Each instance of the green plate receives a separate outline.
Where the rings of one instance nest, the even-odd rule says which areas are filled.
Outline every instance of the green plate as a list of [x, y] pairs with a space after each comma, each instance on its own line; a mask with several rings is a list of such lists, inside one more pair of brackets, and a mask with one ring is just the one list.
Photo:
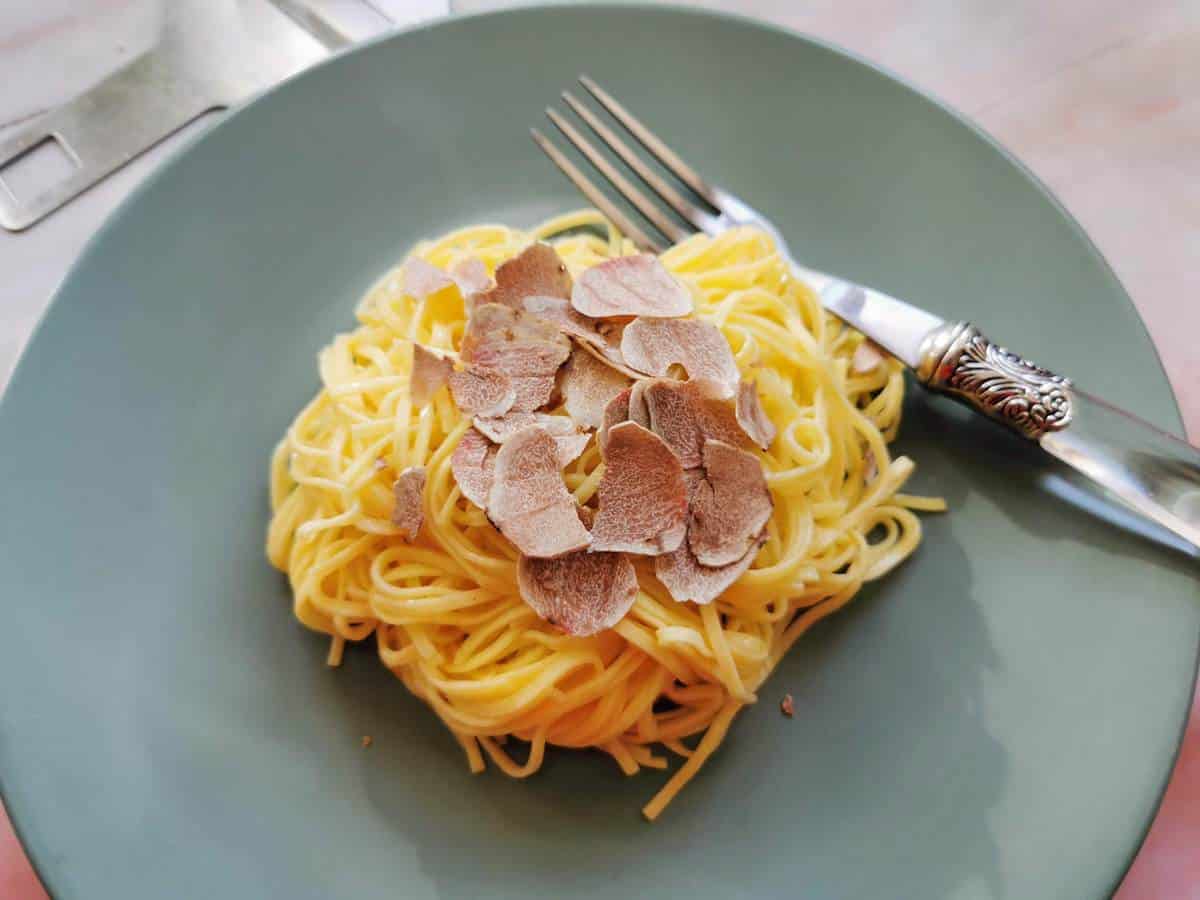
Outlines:
[[[525, 782], [467, 773], [459, 746], [365, 648], [338, 671], [325, 668], [326, 641], [293, 622], [285, 582], [263, 559], [268, 451], [316, 385], [314, 353], [350, 321], [358, 295], [415, 240], [482, 219], [524, 224], [579, 204], [566, 182], [536, 151], [525, 130], [580, 70], [597, 77], [709, 175], [768, 212], [811, 264], [877, 284], [943, 314], [976, 319], [998, 338], [1167, 428], [1180, 425], [1166, 381], [1129, 299], [1077, 226], [1028, 174], [963, 120], [876, 69], [820, 44], [748, 21], [669, 9], [567, 7], [475, 16], [397, 35], [317, 67], [233, 115], [180, 155], [115, 215], [71, 272], [19, 368], [0, 410], [0, 767], [10, 811], [45, 882], [58, 898], [374, 897], [1033, 898], [1102, 897], [1115, 887], [1153, 815], [1175, 754], [1193, 682], [1200, 608], [1193, 565], [1055, 497], [1055, 469], [994, 428], [913, 392], [901, 447], [919, 462], [916, 489], [946, 495], [953, 511], [927, 520], [927, 540], [912, 560], [798, 645], [701, 775], [652, 827], [637, 812], [666, 776], [624, 778], [599, 754], [552, 752], [543, 773]], [[776, 702], [793, 693], [797, 717], [783, 719]]]

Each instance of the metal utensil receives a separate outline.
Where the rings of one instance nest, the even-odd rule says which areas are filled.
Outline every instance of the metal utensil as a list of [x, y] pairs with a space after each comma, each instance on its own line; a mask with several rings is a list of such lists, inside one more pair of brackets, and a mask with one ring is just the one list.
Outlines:
[[[331, 51], [341, 50], [380, 33], [396, 24], [371, 0], [269, 0], [269, 2]], [[419, 5], [410, 1], [405, 4], [404, 12], [413, 21], [435, 13], [435, 9], [426, 2]]]
[[[272, 40], [247, 28], [238, 0], [172, 0], [165, 4], [161, 37], [152, 49], [72, 101], [54, 109], [0, 142], [0, 169], [49, 140], [55, 140], [76, 166], [69, 176], [26, 199], [15, 197], [0, 180], [0, 226], [15, 232], [27, 228], [204, 113], [225, 108], [242, 101], [350, 42], [346, 34], [298, 0], [284, 0], [291, 18], [305, 22], [307, 30], [324, 45], [324, 51], [302, 36], [303, 46], [294, 41]], [[285, 28], [295, 30], [293, 23], [279, 17]]]
[[588, 77], [580, 77], [581, 84], [606, 112], [688, 190], [680, 191], [663, 177], [598, 115], [568, 92], [561, 95], [568, 106], [657, 197], [637, 187], [561, 114], [550, 108], [546, 114], [569, 142], [604, 175], [620, 195], [642, 215], [652, 230], [642, 227], [604, 193], [542, 133], [532, 128], [533, 139], [585, 196], [641, 248], [660, 253], [667, 241], [676, 242], [697, 231], [713, 236], [736, 226], [754, 226], [772, 235], [781, 254], [819, 291], [824, 307], [908, 364], [925, 387], [952, 397], [1012, 429], [1111, 492], [1135, 510], [1200, 549], [1200, 451], [1169, 434], [1076, 388], [1071, 381], [999, 347], [968, 322], [949, 322], [883, 292], [796, 264], [782, 235], [770, 221], [732, 193], [705, 180], [621, 104]]

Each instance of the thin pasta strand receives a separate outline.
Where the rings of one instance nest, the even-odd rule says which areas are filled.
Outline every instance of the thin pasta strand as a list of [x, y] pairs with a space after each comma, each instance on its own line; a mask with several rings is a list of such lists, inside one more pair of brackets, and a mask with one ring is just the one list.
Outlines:
[[[642, 812], [653, 821], [699, 770], [789, 647], [821, 619], [850, 602], [864, 582], [882, 576], [914, 552], [922, 535], [915, 512], [944, 511], [944, 500], [898, 492], [914, 467], [887, 450], [899, 427], [904, 390], [901, 364], [888, 358], [866, 373], [852, 371], [851, 360], [862, 338], [823, 311], [815, 294], [789, 271], [767, 234], [742, 227], [714, 237], [697, 235], [664, 252], [662, 262], [693, 292], [697, 314], [723, 329], [743, 376], [752, 379], [779, 435], [761, 458], [775, 506], [765, 544], [751, 569], [712, 606], [676, 603], [653, 576], [653, 565], [637, 565], [640, 589], [634, 608], [615, 628], [588, 638], [568, 637], [537, 617], [517, 594], [515, 551], [457, 488], [449, 457], [469, 425], [444, 389], [420, 410], [410, 402], [411, 342], [454, 352], [463, 334], [467, 306], [455, 287], [418, 299], [406, 294], [400, 267], [374, 283], [355, 309], [359, 327], [336, 338], [318, 357], [322, 389], [297, 416], [271, 456], [268, 558], [291, 580], [294, 614], [306, 626], [331, 636], [327, 663], [339, 666], [346, 647], [374, 636], [379, 659], [447, 724], [475, 773], [489, 760], [509, 776], [523, 779], [540, 769], [547, 745], [601, 748], [628, 774], [670, 765], [656, 745], [685, 761]], [[551, 240], [573, 275], [608, 258], [637, 250], [594, 209], [559, 216], [526, 232], [495, 225], [471, 226], [417, 246], [411, 254], [445, 270], [474, 257], [491, 271], [534, 240]], [[413, 544], [403, 542], [390, 520], [396, 475], [414, 464], [426, 467], [425, 528]], [[580, 504], [592, 499], [604, 469], [593, 447], [566, 469], [566, 482]], [[512, 738], [529, 744], [524, 763], [512, 758]], [[700, 734], [694, 750], [682, 741]]]

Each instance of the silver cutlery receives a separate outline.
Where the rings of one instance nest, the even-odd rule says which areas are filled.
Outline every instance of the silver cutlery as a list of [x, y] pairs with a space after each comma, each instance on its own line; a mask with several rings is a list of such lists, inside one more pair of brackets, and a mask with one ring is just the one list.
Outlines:
[[[656, 253], [698, 231], [713, 236], [736, 226], [755, 226], [771, 235], [784, 258], [818, 291], [825, 308], [884, 348], [913, 370], [919, 382], [932, 391], [948, 395], [1010, 428], [1118, 497], [1130, 507], [1187, 541], [1193, 549], [1200, 548], [1200, 450], [1136, 417], [1082, 391], [1070, 381], [995, 344], [970, 322], [949, 322], [883, 292], [797, 264], [780, 232], [769, 220], [731, 192], [707, 181], [608, 93], [588, 77], [580, 77], [581, 84], [617, 127], [567, 91], [561, 96], [568, 107], [651, 192], [639, 188], [560, 112], [547, 108], [547, 115], [566, 140], [588, 160], [650, 227], [644, 227], [598, 187], [544, 134], [532, 128], [534, 141], [585, 196], [640, 248]], [[687, 189], [679, 191], [617, 132], [621, 128]]]
[[[169, 0], [164, 5], [160, 38], [152, 49], [79, 96], [36, 119], [0, 140], [0, 170], [48, 141], [56, 141], [75, 167], [70, 174], [27, 198], [17, 198], [0, 179], [0, 226], [15, 232], [29, 227], [204, 113], [233, 106], [362, 37], [326, 9], [307, 0], [278, 0], [274, 3], [288, 18], [276, 25], [268, 8], [265, 16], [253, 9], [259, 28], [247, 27], [247, 9], [237, 0]], [[297, 24], [323, 46], [316, 47], [295, 29]], [[294, 41], [287, 30], [295, 31], [305, 43]], [[352, 0], [374, 11], [369, 0]], [[377, 10], [380, 23], [391, 25]]]

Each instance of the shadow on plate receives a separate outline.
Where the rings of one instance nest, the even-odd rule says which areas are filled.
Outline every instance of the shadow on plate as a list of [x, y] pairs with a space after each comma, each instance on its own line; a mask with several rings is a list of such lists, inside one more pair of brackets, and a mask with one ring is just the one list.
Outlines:
[[[972, 586], [971, 566], [943, 517], [926, 518], [928, 548], [881, 582], [868, 585], [850, 608], [817, 626], [791, 653], [759, 693], [759, 702], [741, 713], [724, 745], [655, 825], [643, 822], [638, 811], [668, 776], [662, 772], [624, 778], [604, 754], [551, 749], [541, 772], [524, 781], [510, 780], [492, 768], [477, 778], [467, 774], [461, 751], [432, 714], [379, 666], [371, 647], [354, 654], [337, 688], [351, 708], [368, 689], [378, 697], [380, 717], [403, 717], [388, 739], [405, 742], [398, 755], [378, 739], [360, 771], [364, 791], [380, 820], [395, 830], [397, 844], [415, 847], [423, 873], [442, 897], [516, 895], [527, 888], [565, 896], [776, 896], [793, 889], [801, 877], [810, 887], [804, 896], [956, 896], [967, 886], [986, 885], [988, 895], [1002, 894], [996, 848], [988, 823], [1007, 773], [1005, 751], [985, 728], [983, 681], [996, 660]], [[906, 829], [894, 829], [896, 808], [918, 811]], [[782, 717], [778, 704], [785, 692], [794, 695], [795, 718]]]
[[[468, 774], [460, 749], [433, 714], [380, 666], [371, 643], [349, 651], [344, 669], [332, 675], [318, 718], [345, 717], [348, 733], [362, 729], [376, 736], [371, 749], [336, 753], [343, 777], [356, 784], [381, 832], [379, 843], [397, 848], [396, 872], [412, 872], [399, 858], [413, 852], [428, 894], [447, 897], [549, 893], [566, 896], [775, 896], [806, 883], [805, 897], [1004, 895], [999, 852], [990, 822], [1011, 773], [1007, 752], [988, 729], [986, 684], [1003, 676], [967, 553], [955, 535], [955, 513], [981, 501], [1009, 527], [1048, 542], [1080, 542], [1142, 564], [1185, 572], [1192, 564], [1184, 555], [1155, 541], [1133, 516], [1079, 488], [1076, 479], [1039, 450], [952, 404], [911, 391], [899, 449], [920, 462], [911, 490], [946, 495], [952, 512], [923, 518], [926, 540], [914, 557], [885, 579], [867, 586], [848, 609], [817, 626], [792, 652], [736, 722], [725, 744], [655, 825], [642, 821], [638, 810], [668, 777], [656, 772], [625, 779], [605, 754], [551, 749], [541, 773], [517, 782], [491, 768], [480, 777]], [[781, 717], [777, 703], [786, 692], [794, 695], [795, 719]], [[311, 666], [320, 668], [324, 642], [312, 641]], [[900, 831], [895, 828], [897, 810], [913, 811]], [[1107, 527], [1090, 527], [1098, 513]]]

